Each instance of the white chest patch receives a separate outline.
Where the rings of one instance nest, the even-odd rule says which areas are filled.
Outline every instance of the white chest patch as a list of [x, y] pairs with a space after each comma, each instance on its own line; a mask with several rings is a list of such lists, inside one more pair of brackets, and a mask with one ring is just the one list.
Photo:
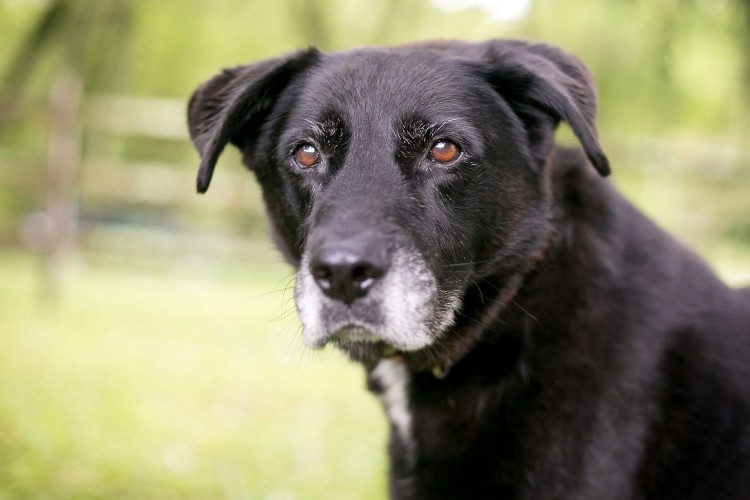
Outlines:
[[380, 398], [385, 408], [389, 419], [411, 458], [416, 454], [416, 443], [413, 436], [412, 417], [409, 408], [408, 389], [410, 381], [410, 373], [403, 363], [387, 359], [379, 361], [372, 374], [382, 388]]

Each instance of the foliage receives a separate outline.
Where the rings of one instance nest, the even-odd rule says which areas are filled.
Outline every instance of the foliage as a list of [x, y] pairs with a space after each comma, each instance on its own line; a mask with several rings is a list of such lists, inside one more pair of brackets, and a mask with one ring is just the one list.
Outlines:
[[46, 59], [64, 60], [81, 68], [90, 90], [185, 98], [196, 84], [222, 67], [246, 62], [313, 45], [329, 50], [369, 44], [393, 44], [428, 38], [486, 38], [496, 36], [528, 37], [558, 44], [579, 55], [591, 67], [600, 85], [604, 126], [628, 127], [632, 130], [696, 127], [714, 132], [747, 124], [748, 90], [750, 86], [750, 54], [746, 50], [750, 37], [750, 3], [743, 0], [690, 0], [597, 2], [536, 0], [528, 18], [515, 24], [492, 20], [476, 9], [449, 13], [441, 11], [426, 0], [370, 2], [343, 2], [339, 0], [286, 0], [281, 2], [172, 0], [151, 3], [144, 0], [91, 0], [0, 1], [0, 31], [7, 34], [10, 43], [0, 50], [0, 68], [6, 67], [6, 83], [15, 84], [25, 75], [35, 83], [43, 77]]

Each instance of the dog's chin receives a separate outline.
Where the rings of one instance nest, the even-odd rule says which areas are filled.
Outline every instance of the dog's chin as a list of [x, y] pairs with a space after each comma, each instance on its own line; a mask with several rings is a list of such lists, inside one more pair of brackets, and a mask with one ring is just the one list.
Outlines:
[[400, 343], [395, 343], [384, 338], [382, 334], [378, 333], [376, 328], [355, 324], [347, 324], [334, 329], [331, 334], [326, 336], [326, 342], [322, 345], [332, 345], [346, 353], [353, 360], [367, 364], [371, 364], [382, 358], [394, 356], [409, 352], [416, 352], [429, 346], [431, 342], [424, 339], [420, 342]]
[[439, 340], [417, 349], [411, 347], [407, 349], [401, 349], [369, 333], [365, 336], [359, 332], [354, 336], [338, 335], [332, 336], [329, 344], [334, 346], [346, 355], [353, 361], [369, 367], [374, 367], [384, 359], [398, 360], [399, 363], [405, 364], [416, 371], [426, 372], [428, 371], [441, 378], [445, 374], [439, 367], [451, 365], [450, 352], [446, 352]]
[[440, 336], [436, 337], [433, 341], [418, 345], [414, 344], [400, 346], [387, 341], [371, 330], [360, 326], [347, 326], [339, 329], [332, 333], [324, 345], [331, 345], [345, 354], [353, 361], [367, 366], [374, 367], [383, 359], [396, 359], [408, 365], [416, 371], [431, 371], [434, 375], [437, 368], [450, 366], [453, 361], [453, 351], [449, 345], [444, 345]]
[[415, 352], [432, 345], [432, 338], [425, 335], [419, 335], [409, 338], [402, 338], [394, 339], [389, 337], [388, 333], [380, 332], [378, 327], [367, 325], [360, 322], [343, 324], [326, 330], [327, 333], [320, 333], [310, 334], [309, 329], [305, 328], [305, 336], [317, 339], [312, 342], [306, 341], [310, 347], [317, 349], [332, 345], [345, 352], [356, 360], [364, 361], [375, 356], [379, 358], [391, 356], [398, 353]]
[[333, 331], [329, 337], [332, 341], [342, 343], [340, 342], [367, 343], [374, 343], [381, 342], [382, 338], [378, 336], [376, 332], [366, 327], [354, 324], [346, 324]]
[[357, 326], [347, 326], [339, 329], [333, 333], [330, 337], [329, 343], [345, 353], [353, 360], [366, 365], [374, 365], [378, 360], [395, 355], [398, 349], [387, 342], [370, 330]]
[[357, 299], [349, 305], [326, 296], [317, 285], [308, 269], [307, 256], [303, 257], [297, 278], [295, 300], [303, 328], [303, 337], [306, 344], [313, 348], [319, 348], [332, 344], [347, 352], [355, 360], [366, 362], [376, 356], [381, 358], [395, 352], [413, 352], [422, 350], [437, 342], [440, 336], [454, 321], [454, 315], [460, 304], [458, 296], [440, 292], [435, 278], [418, 252], [401, 249], [393, 255], [389, 272], [363, 297]]

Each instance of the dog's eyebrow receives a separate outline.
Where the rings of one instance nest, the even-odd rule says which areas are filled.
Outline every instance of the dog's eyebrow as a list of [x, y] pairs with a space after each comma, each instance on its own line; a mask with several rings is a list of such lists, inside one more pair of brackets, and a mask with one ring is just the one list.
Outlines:
[[485, 146], [481, 133], [467, 121], [461, 118], [455, 118], [434, 122], [418, 117], [411, 117], [404, 120], [394, 131], [394, 136], [403, 149], [417, 149], [425, 147], [429, 141], [440, 139], [451, 139], [459, 143], [463, 149], [467, 149], [474, 155], [481, 155]]
[[321, 136], [324, 135], [323, 128], [323, 124], [319, 122], [314, 121], [306, 118], [302, 120], [309, 124], [311, 130], [315, 132], [316, 134]]
[[327, 112], [322, 114], [321, 118], [316, 120], [304, 117], [297, 127], [290, 128], [284, 135], [280, 144], [283, 151], [278, 151], [278, 153], [284, 154], [288, 153], [287, 149], [295, 147], [301, 139], [315, 140], [321, 146], [332, 152], [339, 150], [345, 141], [348, 133], [343, 121], [338, 115], [332, 112]]

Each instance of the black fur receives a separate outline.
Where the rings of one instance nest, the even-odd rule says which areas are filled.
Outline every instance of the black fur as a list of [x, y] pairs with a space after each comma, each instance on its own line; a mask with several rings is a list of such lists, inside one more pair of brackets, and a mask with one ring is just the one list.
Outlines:
[[[217, 159], [227, 142], [238, 146], [260, 182], [276, 242], [289, 261], [301, 271], [301, 261], [338, 242], [377, 253], [387, 274], [397, 251], [406, 248], [423, 259], [433, 280], [413, 284], [424, 295], [430, 291], [434, 316], [426, 322], [435, 339], [419, 350], [394, 348], [389, 342], [331, 333], [323, 340], [335, 343], [368, 369], [371, 390], [380, 395], [389, 390], [373, 372], [383, 358], [407, 369], [406, 393], [411, 432], [407, 440], [392, 424], [390, 490], [393, 498], [636, 499], [750, 499], [750, 291], [733, 291], [718, 280], [702, 260], [666, 234], [624, 200], [603, 177], [610, 169], [596, 136], [594, 81], [578, 60], [554, 47], [517, 41], [492, 41], [478, 44], [443, 42], [325, 54], [313, 50], [226, 71], [200, 87], [189, 102], [189, 129], [202, 158], [197, 189], [206, 191]], [[346, 306], [326, 298], [324, 315], [356, 315], [373, 326], [380, 320], [372, 293]], [[440, 139], [451, 139], [461, 147], [460, 159], [447, 167], [429, 160], [430, 146]], [[554, 147], [554, 130], [560, 120], [569, 122], [585, 152]], [[303, 170], [291, 158], [303, 142], [317, 145], [322, 162]]]

